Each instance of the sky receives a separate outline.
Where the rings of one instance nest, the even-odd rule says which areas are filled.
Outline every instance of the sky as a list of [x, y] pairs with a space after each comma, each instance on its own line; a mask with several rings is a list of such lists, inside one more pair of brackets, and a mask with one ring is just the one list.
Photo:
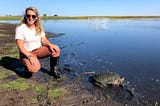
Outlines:
[[107, 16], [126, 15], [133, 15], [131, 16], [138, 15], [160, 15], [160, 0], [1, 0], [0, 5], [0, 16], [13, 15], [23, 15], [26, 8], [32, 6], [37, 8], [41, 16], [45, 14], [47, 14], [47, 16], [57, 15], [62, 16]]

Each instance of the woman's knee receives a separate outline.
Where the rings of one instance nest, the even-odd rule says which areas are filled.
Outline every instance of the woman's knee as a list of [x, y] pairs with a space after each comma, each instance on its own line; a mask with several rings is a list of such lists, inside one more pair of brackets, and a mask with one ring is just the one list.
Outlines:
[[51, 56], [54, 57], [59, 57], [60, 55], [60, 49], [56, 44], [56, 48], [57, 48], [54, 52], [53, 50]]
[[33, 65], [33, 67], [29, 67], [28, 70], [29, 71], [33, 73], [37, 73], [41, 68], [40, 64], [39, 66], [34, 67]]
[[28, 70], [29, 71], [35, 73], [36, 73], [40, 70], [41, 66], [42, 65], [38, 62], [36, 65], [32, 65], [28, 59], [23, 59], [25, 60], [24, 63]]

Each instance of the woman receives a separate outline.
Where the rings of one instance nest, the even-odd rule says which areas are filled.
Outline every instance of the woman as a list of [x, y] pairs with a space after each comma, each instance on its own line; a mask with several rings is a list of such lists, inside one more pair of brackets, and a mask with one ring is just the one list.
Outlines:
[[60, 54], [60, 50], [58, 46], [53, 44], [48, 41], [45, 35], [45, 33], [40, 21], [40, 17], [37, 9], [33, 7], [28, 7], [27, 9], [26, 7], [25, 13], [21, 20], [19, 25], [16, 29], [16, 32], [15, 37], [17, 45], [20, 51], [20, 58], [23, 62], [29, 72], [35, 73], [39, 71], [41, 67], [41, 65], [38, 59], [48, 57], [50, 56], [50, 69], [51, 67], [49, 74], [53, 75], [54, 77], [59, 78], [62, 76], [57, 70], [58, 61]]

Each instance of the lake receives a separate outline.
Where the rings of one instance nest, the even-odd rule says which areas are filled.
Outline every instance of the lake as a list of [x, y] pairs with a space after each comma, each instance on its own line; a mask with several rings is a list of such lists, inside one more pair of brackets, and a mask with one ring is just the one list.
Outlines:
[[60, 64], [65, 67], [68, 67], [74, 70], [76, 75], [78, 75], [86, 77], [82, 73], [87, 71], [92, 72], [111, 71], [116, 72], [123, 76], [128, 80], [130, 84], [134, 86], [136, 92], [141, 95], [145, 98], [147, 98], [153, 102], [159, 101], [160, 102], [159, 98], [160, 94], [160, 54], [160, 19], [134, 19], [116, 20], [104, 19], [92, 18], [94, 19], [82, 20], [79, 19], [75, 20], [51, 20], [43, 21], [43, 25], [46, 31], [57, 34], [61, 34], [62, 36], [54, 38], [50, 38], [49, 40], [54, 43], [58, 45], [61, 49], [61, 53]]
[[94, 19], [82, 20], [51, 20], [43, 22], [44, 27], [46, 31], [53, 33], [60, 34], [64, 34], [63, 36], [52, 39], [50, 39], [52, 42], [60, 46], [61, 50], [61, 57], [60, 61], [61, 65], [72, 67], [78, 75], [82, 75], [83, 72], [88, 71], [93, 71], [97, 72], [104, 71], [111, 71], [116, 72], [123, 76], [135, 87], [135, 91], [142, 95], [146, 98], [148, 98], [154, 101], [158, 101], [160, 94], [159, 89], [160, 91], [160, 30], [160, 19], [150, 19], [120, 20], [98, 19]]

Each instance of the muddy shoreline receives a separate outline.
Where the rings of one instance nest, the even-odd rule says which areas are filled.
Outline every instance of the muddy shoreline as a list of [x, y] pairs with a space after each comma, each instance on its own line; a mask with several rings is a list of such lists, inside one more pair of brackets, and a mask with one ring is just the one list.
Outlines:
[[[21, 76], [20, 75], [16, 73], [14, 69], [19, 67], [21, 64], [18, 58], [18, 50], [16, 47], [14, 37], [16, 25], [12, 24], [0, 23], [0, 46], [1, 44], [0, 52], [1, 56], [0, 65], [0, 72], [5, 76], [0, 75], [0, 84], [3, 85], [3, 84], [12, 82], [20, 78], [21, 78], [30, 86], [24, 90], [10, 89], [5, 90], [0, 85], [0, 98], [4, 98], [0, 100], [0, 105], [4, 106], [15, 106], [19, 105], [28, 106], [28, 105], [33, 106], [41, 105], [46, 106], [125, 106], [123, 105], [132, 106], [151, 106], [155, 104], [150, 102], [151, 101], [144, 100], [144, 98], [136, 96], [131, 99], [125, 100], [127, 99], [121, 99], [124, 97], [120, 96], [119, 99], [117, 95], [114, 91], [115, 89], [100, 89], [96, 87], [82, 77], [80, 76], [75, 76], [74, 71], [66, 71], [64, 75], [65, 75], [65, 77], [61, 79], [55, 79], [45, 73], [45, 72], [41, 71], [32, 75], [32, 76], [28, 78]], [[55, 97], [51, 96], [53, 93], [48, 91], [55, 91], [55, 90], [59, 91], [59, 89], [63, 89], [66, 91], [62, 91], [61, 95]], [[55, 36], [49, 33], [46, 33], [48, 38]], [[37, 86], [42, 86], [45, 88], [37, 88]], [[39, 91], [35, 91], [34, 88], [39, 89], [37, 90]], [[41, 63], [45, 66], [46, 63]], [[9, 50], [14, 49], [11, 51]], [[114, 93], [109, 93], [112, 92]]]

